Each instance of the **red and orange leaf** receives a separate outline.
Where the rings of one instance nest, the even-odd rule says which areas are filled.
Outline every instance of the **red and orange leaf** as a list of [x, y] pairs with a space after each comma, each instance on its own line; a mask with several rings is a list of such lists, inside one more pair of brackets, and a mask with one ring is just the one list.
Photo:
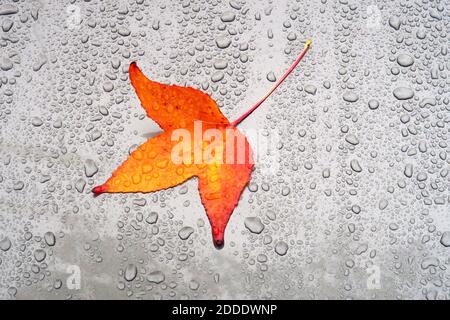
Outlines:
[[168, 130], [187, 127], [195, 121], [201, 121], [222, 124], [229, 124], [228, 120], [221, 112], [214, 100], [207, 94], [191, 87], [182, 87], [175, 85], [167, 85], [149, 80], [141, 71], [134, 62], [130, 64], [129, 71], [130, 80], [142, 105], [146, 112], [148, 117], [154, 120], [164, 130]]
[[[164, 132], [150, 139], [139, 147], [115, 170], [110, 178], [103, 184], [94, 188], [93, 192], [97, 194], [104, 193], [151, 192], [176, 186], [194, 176], [199, 177], [199, 192], [212, 228], [213, 237], [215, 246], [219, 248], [223, 246], [225, 228], [244, 188], [248, 183], [253, 166], [252, 152], [246, 139], [223, 115], [215, 102], [206, 94], [196, 89], [162, 84], [147, 79], [133, 62], [129, 69], [131, 82], [148, 116], [154, 120], [160, 125]], [[210, 129], [216, 129], [223, 137], [222, 162], [213, 157], [213, 161], [196, 163], [195, 152], [200, 149], [202, 155], [212, 141], [204, 141], [203, 133]], [[172, 152], [178, 141], [172, 141], [172, 134], [179, 129], [185, 129], [193, 139], [190, 154], [191, 161], [177, 164], [172, 160]], [[241, 138], [244, 144], [236, 143], [231, 145], [233, 158], [237, 162], [227, 163], [226, 136], [228, 131]], [[203, 124], [200, 136], [196, 135], [194, 122], [199, 121]], [[239, 155], [244, 153], [245, 157], [238, 159]]]

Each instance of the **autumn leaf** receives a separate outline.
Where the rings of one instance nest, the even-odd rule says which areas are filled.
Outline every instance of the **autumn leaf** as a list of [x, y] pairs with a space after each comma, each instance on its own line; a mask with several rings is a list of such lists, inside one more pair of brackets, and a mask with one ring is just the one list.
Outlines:
[[141, 145], [116, 169], [105, 183], [94, 188], [93, 192], [97, 195], [103, 193], [118, 193], [153, 192], [176, 186], [195, 176], [198, 180], [198, 187], [201, 199], [211, 225], [213, 240], [217, 248], [223, 247], [225, 228], [243, 190], [248, 183], [254, 165], [252, 151], [247, 138], [235, 127], [259, 106], [296, 66], [308, 49], [309, 43], [300, 56], [266, 96], [242, 116], [232, 123], [223, 115], [214, 100], [206, 94], [194, 88], [163, 84], [149, 80], [134, 63], [130, 63], [129, 72], [130, 80], [148, 117], [154, 120], [164, 131]]

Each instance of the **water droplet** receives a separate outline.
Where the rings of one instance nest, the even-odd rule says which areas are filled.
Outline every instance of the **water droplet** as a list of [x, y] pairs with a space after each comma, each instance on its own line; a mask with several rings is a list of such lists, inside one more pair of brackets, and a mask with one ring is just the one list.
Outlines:
[[396, 16], [392, 16], [389, 20], [389, 25], [396, 30], [399, 30], [401, 23], [401, 22], [400, 18]]
[[3, 57], [0, 61], [0, 69], [4, 71], [7, 71], [13, 68], [13, 64], [11, 60], [9, 58]]
[[157, 222], [158, 218], [158, 213], [153, 211], [154, 212], [150, 212], [147, 217], [145, 221], [150, 224], [155, 224]]
[[44, 238], [47, 245], [50, 246], [54, 246], [56, 242], [56, 238], [54, 234], [54, 233], [49, 231], [44, 234]]
[[214, 63], [214, 68], [220, 70], [226, 69], [228, 65], [228, 62], [226, 60], [222, 59], [217, 59]]
[[274, 73], [273, 72], [269, 72], [266, 77], [268, 81], [273, 82], [277, 81], [276, 80], [276, 77]]
[[287, 252], [289, 247], [287, 243], [283, 241], [278, 241], [276, 245], [275, 246], [275, 251], [278, 255], [282, 256], [286, 255]]
[[46, 257], [46, 253], [45, 251], [41, 249], [38, 249], [34, 251], [34, 256], [37, 262], [42, 262]]
[[111, 92], [114, 88], [114, 86], [112, 82], [108, 81], [107, 81], [103, 84], [103, 88], [105, 92]]
[[119, 26], [118, 32], [120, 35], [125, 37], [130, 35], [131, 33], [131, 31], [127, 28], [123, 26], [121, 26], [120, 28]]
[[18, 13], [19, 11], [18, 7], [14, 5], [10, 4], [4, 4], [0, 5], [0, 16], [5, 15], [10, 15]]
[[357, 145], [359, 144], [359, 140], [356, 136], [352, 134], [348, 134], [345, 138], [345, 140], [349, 143], [353, 145]]
[[234, 13], [230, 11], [228, 11], [224, 12], [221, 16], [221, 21], [224, 22], [233, 22], [235, 19], [235, 15]]
[[450, 231], [444, 231], [442, 235], [440, 241], [441, 244], [446, 247], [450, 247]]
[[251, 232], [256, 234], [260, 234], [264, 229], [264, 226], [259, 217], [246, 217], [244, 221], [244, 224], [247, 229]]
[[384, 199], [381, 199], [379, 202], [379, 208], [380, 210], [384, 210], [388, 205], [388, 201]]
[[253, 182], [251, 182], [250, 184], [249, 182], [248, 188], [250, 192], [257, 192], [258, 190], [258, 184], [257, 184]]
[[222, 80], [224, 77], [224, 73], [220, 71], [218, 71], [212, 74], [214, 75], [211, 76], [211, 80], [214, 82], [218, 82]]
[[195, 280], [191, 280], [189, 283], [189, 288], [194, 291], [198, 290], [198, 289], [200, 286], [200, 284]]
[[283, 196], [287, 196], [289, 195], [291, 191], [290, 187], [286, 186], [283, 186], [282, 191], [281, 189], [281, 193]]
[[397, 62], [400, 66], [405, 67], [411, 66], [414, 62], [414, 61], [413, 57], [407, 54], [399, 54], [397, 58]]
[[186, 226], [181, 229], [180, 230], [178, 234], [181, 240], [186, 240], [191, 236], [194, 231], [194, 229], [193, 228], [189, 226]]
[[124, 276], [125, 280], [130, 282], [130, 281], [134, 280], [137, 275], [137, 267], [133, 264], [128, 264], [126, 268], [125, 269]]
[[87, 177], [92, 177], [98, 172], [98, 168], [94, 161], [90, 159], [87, 159], [85, 163], [84, 170], [85, 168], [85, 173]]
[[405, 166], [404, 173], [406, 177], [411, 178], [413, 174], [413, 165], [411, 164], [406, 164]]
[[358, 95], [352, 92], [345, 92], [343, 95], [343, 100], [347, 102], [351, 102], [352, 103], [358, 101], [359, 98]]
[[2, 30], [5, 32], [9, 32], [13, 26], [14, 25], [14, 21], [8, 18], [4, 19], [2, 26]]
[[0, 248], [1, 250], [6, 252], [7, 251], [11, 248], [11, 242], [8, 237], [5, 237], [4, 239], [0, 241]]
[[361, 172], [362, 170], [362, 169], [358, 160], [357, 159], [353, 159], [352, 161], [351, 159], [350, 165], [351, 169], [356, 172]]
[[312, 95], [315, 95], [317, 91], [317, 87], [313, 85], [309, 85], [311, 84], [304, 86], [305, 93], [306, 92]]
[[228, 38], [224, 36], [219, 36], [221, 37], [216, 38], [216, 44], [218, 48], [223, 49], [227, 48], [229, 47], [231, 43], [231, 39]]
[[393, 93], [394, 97], [398, 99], [399, 100], [406, 100], [410, 99], [414, 96], [414, 92], [411, 88], [405, 87], [398, 87], [394, 89]]
[[149, 282], [158, 284], [163, 282], [165, 280], [165, 276], [163, 272], [159, 271], [152, 271], [147, 277], [147, 281]]
[[379, 105], [379, 104], [378, 100], [372, 99], [368, 102], [369, 109], [374, 110], [378, 109]]

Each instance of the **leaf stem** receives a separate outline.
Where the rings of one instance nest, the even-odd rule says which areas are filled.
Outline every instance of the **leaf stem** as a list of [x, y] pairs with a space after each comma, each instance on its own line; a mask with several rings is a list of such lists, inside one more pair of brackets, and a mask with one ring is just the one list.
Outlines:
[[311, 40], [307, 40], [306, 42], [303, 50], [298, 57], [285, 73], [283, 75], [267, 93], [255, 104], [246, 112], [237, 119], [231, 123], [231, 126], [235, 127], [245, 119], [261, 105], [277, 88], [295, 68], [302, 59], [307, 52], [310, 47], [312, 42]]

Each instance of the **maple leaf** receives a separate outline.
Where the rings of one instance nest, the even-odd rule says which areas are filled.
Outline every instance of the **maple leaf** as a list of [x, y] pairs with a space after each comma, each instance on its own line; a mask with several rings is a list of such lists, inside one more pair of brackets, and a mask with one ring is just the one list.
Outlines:
[[[235, 127], [258, 107], [276, 88], [297, 65], [309, 47], [309, 43], [291, 67], [267, 94], [247, 112], [231, 124], [210, 96], [194, 88], [162, 84], [148, 79], [141, 71], [134, 62], [130, 64], [129, 75], [131, 83], [148, 117], [154, 120], [164, 131], [141, 145], [116, 169], [105, 183], [94, 188], [93, 192], [97, 195], [103, 193], [153, 192], [176, 186], [195, 176], [198, 178], [198, 187], [201, 199], [211, 225], [213, 240], [216, 247], [221, 248], [224, 244], [224, 232], [230, 217], [239, 200], [241, 193], [248, 183], [254, 165], [252, 151], [247, 138]], [[174, 161], [180, 157], [183, 161]]]

